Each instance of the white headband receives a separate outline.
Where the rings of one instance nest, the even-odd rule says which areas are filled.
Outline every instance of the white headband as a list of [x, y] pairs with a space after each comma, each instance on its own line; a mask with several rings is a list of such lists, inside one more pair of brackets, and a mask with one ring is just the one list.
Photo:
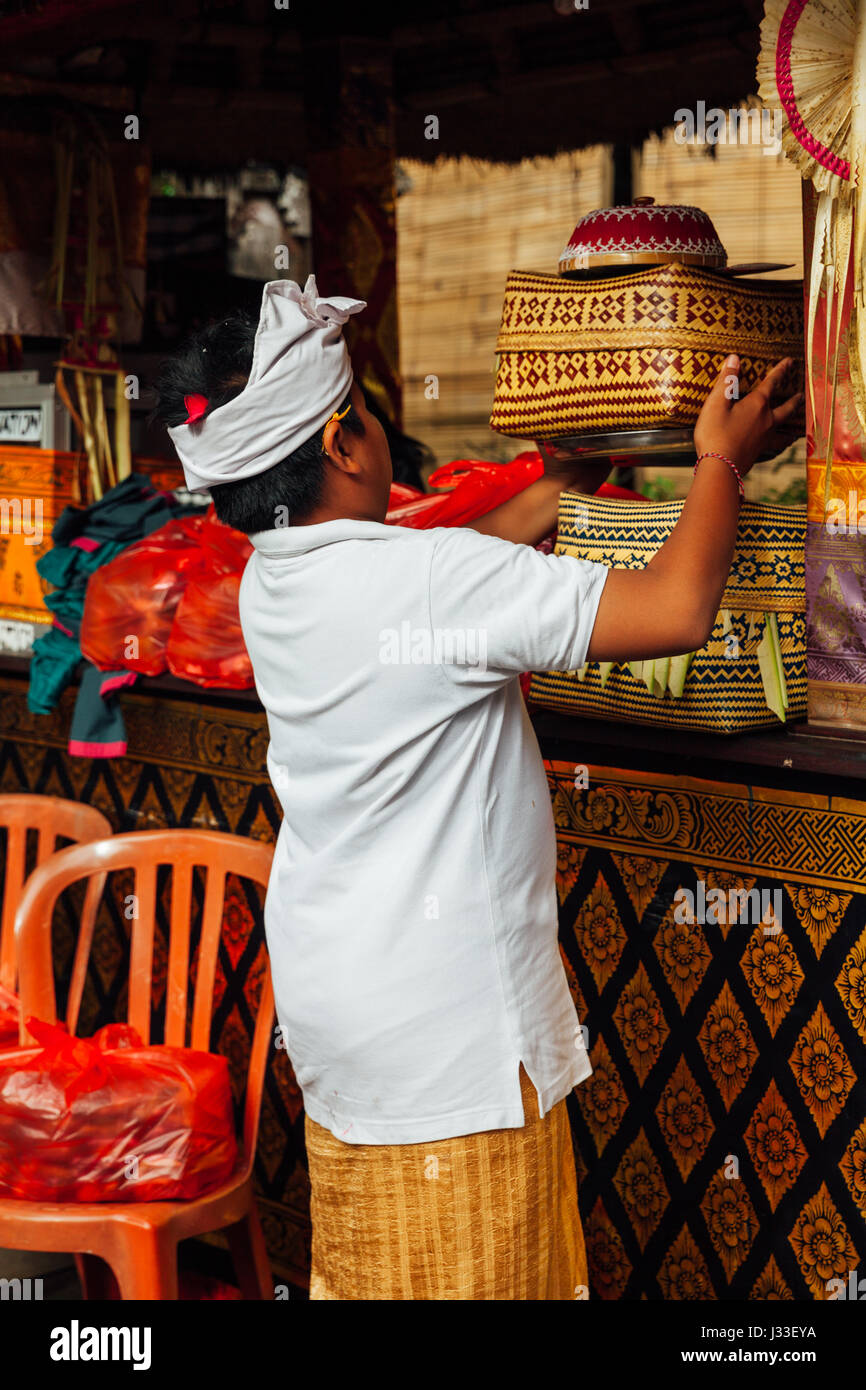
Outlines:
[[319, 298], [314, 275], [309, 275], [303, 293], [293, 280], [278, 280], [265, 284], [249, 379], [240, 395], [199, 419], [168, 429], [182, 465], [188, 489], [195, 491], [257, 475], [274, 466], [316, 433], [347, 395], [353, 380], [351, 364], [341, 329], [350, 316], [366, 307], [365, 302], [343, 297]]

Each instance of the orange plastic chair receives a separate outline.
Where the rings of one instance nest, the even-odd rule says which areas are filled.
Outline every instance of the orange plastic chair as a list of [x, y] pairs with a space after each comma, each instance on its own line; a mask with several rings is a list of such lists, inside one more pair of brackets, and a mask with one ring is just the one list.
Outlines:
[[[274, 847], [220, 832], [181, 829], [135, 832], [61, 850], [32, 874], [25, 887], [16, 922], [22, 1019], [31, 1015], [50, 1022], [56, 1021], [51, 945], [51, 918], [60, 893], [75, 881], [117, 870], [134, 870], [138, 912], [131, 925], [128, 1021], [145, 1041], [209, 1050], [215, 978], [227, 873], [267, 885]], [[75, 1252], [86, 1298], [108, 1297], [114, 1275], [123, 1299], [169, 1300], [178, 1298], [177, 1242], [202, 1233], [225, 1229], [244, 1298], [273, 1299], [272, 1277], [255, 1205], [252, 1175], [264, 1078], [272, 1036], [274, 1005], [270, 970], [266, 967], [249, 1061], [243, 1118], [242, 1151], [238, 1169], [228, 1182], [195, 1200], [140, 1203], [49, 1203], [0, 1198], [0, 1248]], [[173, 869], [164, 1038], [151, 1037], [152, 974], [158, 866], [168, 864]], [[186, 1038], [190, 999], [189, 963], [193, 870], [198, 865], [207, 871], [189, 1042]]]
[[[62, 798], [32, 794], [0, 794], [0, 828], [7, 830], [2, 909], [0, 913], [0, 985], [13, 992], [17, 984], [17, 967], [14, 922], [26, 875], [26, 852], [28, 831], [36, 831], [36, 866], [41, 865], [55, 850], [57, 839], [62, 837], [79, 843], [86, 843], [112, 836], [112, 826], [104, 815], [95, 808]], [[75, 1029], [99, 899], [105, 880], [96, 878], [88, 883], [82, 910], [68, 998], [66, 1023], [72, 1033]]]

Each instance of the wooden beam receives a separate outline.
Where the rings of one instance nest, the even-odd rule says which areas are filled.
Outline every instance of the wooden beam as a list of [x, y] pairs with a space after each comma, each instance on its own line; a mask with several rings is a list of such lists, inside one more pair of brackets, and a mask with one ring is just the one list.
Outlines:
[[141, 5], [129, 0], [125, 7], [106, 9], [81, 7], [78, 13], [68, 14], [60, 21], [53, 17], [49, 7], [44, 14], [25, 17], [19, 16], [16, 21], [8, 20], [0, 21], [0, 34], [5, 38], [7, 28], [12, 27], [15, 39], [8, 41], [17, 56], [35, 49], [40, 58], [94, 46], [113, 38], [128, 39], [132, 37], [138, 39], [144, 24], [163, 28], [166, 24], [188, 22], [188, 15], [198, 11], [197, 0], [148, 0], [148, 13], [146, 19], [141, 13]]
[[0, 76], [0, 94], [11, 96], [54, 96], [89, 105], [129, 111], [133, 108], [133, 88], [126, 86], [80, 83], [33, 78], [18, 73], [2, 72]]
[[190, 109], [218, 109], [222, 112], [261, 113], [263, 118], [271, 114], [286, 116], [302, 115], [304, 110], [303, 94], [283, 90], [259, 89], [255, 91], [239, 89], [226, 90], [218, 88], [178, 87], [168, 90], [162, 87], [148, 86], [144, 93], [143, 105], [145, 114], [151, 114], [160, 109], [179, 112]]
[[[469, 14], [456, 13], [453, 18], [395, 26], [391, 34], [391, 42], [395, 48], [421, 48], [436, 41], [488, 35], [494, 31], [498, 33], [536, 27], [559, 25], [583, 18], [582, 14], [562, 16], [556, 13], [551, 0], [536, 0], [536, 3], [518, 3]], [[631, 7], [640, 0], [623, 0]], [[611, 0], [605, 0], [604, 9], [607, 14]], [[591, 9], [586, 13], [592, 15]]]
[[280, 89], [226, 89], [191, 86], [169, 86], [166, 80], [164, 65], [170, 61], [170, 50], [157, 50], [142, 96], [138, 97], [131, 87], [66, 82], [32, 78], [14, 73], [0, 73], [0, 95], [23, 97], [54, 97], [111, 110], [131, 111], [139, 109], [148, 118], [159, 112], [182, 112], [191, 109], [214, 109], [240, 113], [261, 113], [264, 119], [270, 115], [289, 118], [302, 117], [304, 109], [302, 93]]
[[[256, 26], [218, 21], [204, 20], [175, 29], [174, 37], [182, 42], [202, 43], [209, 46], [239, 50], [258, 50], [267, 47], [283, 52], [296, 52], [302, 48], [302, 40], [297, 30], [289, 24], [281, 29], [275, 28], [273, 24]], [[157, 32], [164, 33], [164, 26], [157, 26]], [[136, 25], [136, 37], [139, 31]]]
[[[679, 49], [619, 56], [611, 59], [579, 64], [567, 64], [520, 73], [518, 79], [522, 91], [543, 91], [568, 86], [576, 88], [584, 84], [661, 72], [674, 73], [681, 64], [704, 67], [730, 63], [733, 58], [741, 65], [744, 55], [733, 43], [725, 42], [686, 45]], [[423, 108], [431, 111], [482, 99], [490, 93], [481, 83], [465, 83], [445, 88], [430, 88], [401, 91], [398, 86], [398, 100], [403, 109], [419, 110]], [[671, 123], [675, 107], [671, 106]]]
[[[631, 75], [663, 71], [669, 71], [672, 79], [682, 64], [692, 65], [724, 64], [735, 60], [741, 63], [745, 54], [733, 40], [719, 39], [687, 44], [675, 49], [668, 49], [623, 56], [613, 62], [614, 71], [623, 75]], [[675, 99], [675, 94], [672, 90], [672, 103]]]
[[[302, 46], [301, 38], [294, 26], [287, 24], [281, 28], [272, 21], [260, 24], [245, 24], [203, 19], [196, 15], [185, 17], [175, 12], [164, 16], [149, 15], [137, 17], [132, 31], [128, 16], [108, 14], [101, 18], [98, 29], [85, 29], [80, 36], [80, 48], [124, 40], [134, 36], [136, 42], [202, 45], [215, 48], [230, 48], [237, 51], [258, 50], [269, 47], [281, 52], [298, 52]], [[62, 27], [51, 34], [40, 33], [38, 45], [41, 54], [48, 48], [53, 52], [66, 51], [79, 45], [79, 35]], [[16, 48], [27, 47], [26, 38], [16, 42]]]
[[[434, 114], [443, 109], [489, 100], [491, 93], [490, 84], [481, 82], [465, 82], [438, 88], [416, 89], [398, 94], [397, 101], [400, 108]], [[600, 67], [601, 72], [609, 75], [609, 68]], [[525, 82], [522, 74], [519, 81]]]
[[[422, 19], [413, 25], [398, 25], [391, 31], [391, 41], [394, 47], [400, 49], [423, 48], [433, 42], [527, 30], [558, 27], [561, 32], [564, 25], [589, 23], [597, 32], [598, 26], [595, 7], [591, 4], [588, 10], [561, 15], [554, 10], [552, 0], [536, 0], [536, 3], [519, 3], [471, 14], [455, 14], [453, 18], [427, 22]], [[649, 14], [653, 8], [643, 0], [604, 0], [597, 13], [607, 18], [645, 8]]]

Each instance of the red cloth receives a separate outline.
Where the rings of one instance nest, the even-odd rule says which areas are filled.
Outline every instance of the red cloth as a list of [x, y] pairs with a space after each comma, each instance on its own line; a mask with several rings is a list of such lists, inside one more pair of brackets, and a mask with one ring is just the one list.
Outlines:
[[51, 1025], [29, 1017], [26, 1022], [30, 1034], [43, 1046], [37, 1051], [0, 1056], [0, 1195], [36, 1201], [133, 1202], [194, 1198], [228, 1180], [239, 1159], [228, 1067], [226, 1058], [192, 1049], [143, 1045], [135, 1030], [126, 1025], [109, 1025], [90, 1039], [71, 1038], [63, 1025]]

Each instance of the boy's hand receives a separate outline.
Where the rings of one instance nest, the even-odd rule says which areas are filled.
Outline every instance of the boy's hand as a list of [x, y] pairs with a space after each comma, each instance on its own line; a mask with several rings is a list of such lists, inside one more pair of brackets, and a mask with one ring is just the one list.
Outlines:
[[544, 474], [509, 500], [485, 515], [468, 524], [471, 529], [515, 542], [535, 545], [556, 529], [560, 494], [565, 488], [587, 494], [595, 493], [611, 471], [610, 460], [577, 461], [572, 458], [556, 459], [555, 450], [542, 448]]
[[541, 446], [541, 454], [544, 466], [545, 477], [555, 480], [562, 490], [566, 489], [585, 493], [594, 494], [607, 479], [614, 466], [609, 458], [588, 460], [565, 456], [559, 457], [559, 452], [554, 445]]
[[743, 476], [749, 471], [773, 430], [793, 414], [802, 401], [802, 393], [795, 394], [774, 406], [772, 400], [781, 397], [793, 363], [791, 358], [782, 359], [750, 392], [739, 398], [739, 358], [733, 354], [727, 358], [717, 380], [700, 413], [693, 433], [697, 455], [715, 451], [729, 457]]

